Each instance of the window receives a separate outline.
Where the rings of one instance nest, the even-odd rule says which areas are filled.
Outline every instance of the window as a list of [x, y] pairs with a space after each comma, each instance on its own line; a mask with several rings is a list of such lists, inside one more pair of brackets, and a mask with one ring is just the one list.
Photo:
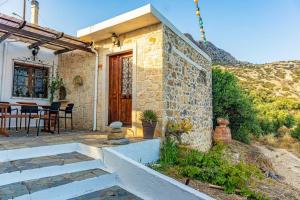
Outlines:
[[132, 94], [132, 56], [128, 56], [130, 57], [126, 57], [122, 58], [122, 81], [121, 79], [122, 85], [122, 95], [129, 96], [127, 95], [131, 96]]
[[35, 66], [22, 63], [15, 63], [14, 66], [13, 88], [13, 97], [21, 97], [42, 98], [47, 98], [48, 96], [48, 76], [49, 72], [48, 68], [40, 67]]

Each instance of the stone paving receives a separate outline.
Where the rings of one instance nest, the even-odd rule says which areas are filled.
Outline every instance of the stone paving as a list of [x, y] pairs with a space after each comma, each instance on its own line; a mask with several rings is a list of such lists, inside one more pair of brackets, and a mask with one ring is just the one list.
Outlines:
[[89, 170], [72, 173], [64, 174], [56, 176], [49, 177], [38, 179], [28, 181], [20, 182], [2, 186], [0, 188], [0, 200], [6, 200], [16, 198], [16, 197], [32, 193], [50, 188], [55, 187], [73, 182], [78, 181], [85, 180], [90, 178], [97, 177], [108, 173], [100, 169], [91, 169], [93, 170]]
[[67, 153], [50, 156], [46, 156], [27, 159], [23, 159], [14, 161], [6, 162], [0, 162], [0, 174], [4, 173], [8, 173], [16, 171], [20, 171], [45, 167], [57, 165], [61, 165], [79, 162], [93, 160], [92, 158], [88, 157], [77, 152], [73, 152], [71, 153]]
[[85, 195], [78, 197], [70, 199], [71, 200], [141, 200], [141, 198], [139, 198], [123, 189], [117, 186], [115, 186], [104, 190], [102, 190]]
[[[12, 132], [11, 137], [4, 137], [0, 135], [0, 151], [3, 150], [23, 148], [50, 145], [60, 144], [73, 143], [81, 143], [92, 146], [99, 147], [103, 147], [121, 145], [117, 143], [110, 143], [107, 139], [107, 134], [102, 132], [82, 131], [78, 131], [74, 132], [63, 132], [60, 134], [53, 134], [44, 133], [38, 137], [34, 135], [26, 136], [26, 134]], [[130, 138], [130, 143], [135, 142], [142, 141], [142, 138]]]

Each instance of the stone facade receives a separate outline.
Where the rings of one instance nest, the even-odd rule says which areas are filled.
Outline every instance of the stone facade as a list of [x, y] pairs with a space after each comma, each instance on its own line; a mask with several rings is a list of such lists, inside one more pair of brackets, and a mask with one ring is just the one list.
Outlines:
[[[74, 111], [73, 120], [74, 128], [77, 129], [92, 130], [93, 116], [94, 78], [95, 64], [95, 55], [91, 53], [87, 53], [80, 51], [74, 51], [69, 53], [63, 54], [59, 56], [59, 61], [58, 72], [60, 77], [63, 78], [65, 86], [67, 90], [67, 94], [66, 99], [68, 103], [74, 103]], [[79, 75], [83, 81], [82, 87], [74, 83], [74, 78]]]
[[[108, 97], [108, 56], [129, 51], [133, 51], [133, 62], [132, 105], [132, 128], [127, 131], [128, 135], [135, 136], [142, 136], [142, 128], [140, 119], [140, 115], [143, 110], [150, 109], [155, 110], [158, 114], [160, 119], [162, 119], [163, 103], [163, 93], [162, 89], [163, 77], [162, 72], [163, 58], [162, 39], [163, 37], [162, 24], [158, 24], [139, 29], [119, 36], [121, 47], [113, 46], [110, 39], [97, 42], [96, 44], [99, 48], [100, 65], [102, 66], [99, 72], [99, 80], [100, 88], [98, 96], [99, 100], [98, 108], [98, 128], [103, 131], [107, 125], [108, 109], [108, 104], [105, 102]], [[162, 120], [160, 120], [157, 127], [156, 135], [161, 135], [162, 126], [161, 125]]]
[[164, 41], [164, 63], [163, 68], [164, 112], [164, 119], [163, 123], [165, 126], [168, 120], [178, 117], [186, 117], [190, 118], [193, 125], [193, 129], [190, 134], [184, 136], [184, 141], [201, 150], [205, 151], [210, 148], [212, 141], [211, 137], [213, 128], [212, 121], [212, 84], [211, 63], [193, 48], [166, 26], [165, 25], [163, 31]]
[[[163, 135], [166, 124], [168, 120], [177, 116], [186, 117], [190, 117], [194, 126], [193, 130], [189, 135], [185, 136], [185, 141], [189, 141], [194, 146], [201, 150], [207, 150], [211, 145], [212, 120], [211, 63], [197, 51], [165, 25], [161, 24], [156, 24], [127, 33], [119, 36], [121, 47], [113, 46], [110, 39], [96, 42], [100, 61], [99, 66], [97, 120], [97, 130], [105, 131], [108, 124], [108, 92], [109, 56], [130, 51], [132, 51], [133, 55], [132, 112], [132, 127], [127, 130], [128, 136], [142, 136], [142, 128], [140, 118], [140, 114], [143, 110], [150, 109], [155, 110], [159, 116], [159, 122], [156, 131], [156, 135]], [[94, 71], [95, 57], [93, 54], [75, 52], [61, 56], [59, 60], [59, 74], [64, 77], [67, 90], [67, 99], [75, 103], [75, 127], [86, 129], [91, 129], [93, 120]], [[83, 86], [79, 87], [74, 85], [73, 80], [76, 75], [82, 76], [84, 82]]]

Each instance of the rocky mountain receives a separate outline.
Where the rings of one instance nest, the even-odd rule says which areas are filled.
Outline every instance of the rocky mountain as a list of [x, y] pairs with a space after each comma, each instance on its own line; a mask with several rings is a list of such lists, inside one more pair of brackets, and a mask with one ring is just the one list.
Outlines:
[[239, 61], [233, 56], [229, 53], [224, 50], [217, 47], [212, 43], [208, 41], [205, 45], [202, 41], [196, 41], [190, 34], [186, 33], [185, 36], [187, 37], [194, 43], [198, 46], [207, 54], [211, 57], [213, 64], [229, 65], [233, 65], [246, 64], [246, 62], [243, 62]]
[[257, 93], [263, 92], [271, 96], [278, 96], [290, 98], [300, 98], [300, 61], [284, 61], [262, 64], [252, 64], [248, 62], [242, 62], [238, 60], [233, 56], [229, 53], [224, 50], [217, 47], [213, 44], [211, 42], [207, 42], [207, 44], [194, 40], [190, 34], [185, 34], [190, 40], [198, 46], [212, 58], [213, 65], [215, 66], [231, 72], [236, 75], [243, 87], [250, 91], [259, 92]]

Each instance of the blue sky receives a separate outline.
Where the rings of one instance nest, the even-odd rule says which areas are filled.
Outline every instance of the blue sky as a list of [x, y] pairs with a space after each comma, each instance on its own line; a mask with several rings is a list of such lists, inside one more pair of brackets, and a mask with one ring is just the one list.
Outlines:
[[[207, 39], [219, 47], [224, 49], [239, 59], [256, 63], [262, 63], [281, 60], [291, 60], [300, 59], [300, 0], [200, 0], [200, 4], [207, 34]], [[195, 9], [193, 0], [39, 0], [40, 4], [40, 11], [41, 15], [40, 20], [41, 25], [50, 27], [69, 34], [75, 35], [77, 30], [94, 24], [101, 21], [130, 10], [151, 3], [176, 26], [183, 32], [189, 32], [197, 39], [201, 37], [198, 31], [197, 20], [195, 16]], [[22, 15], [22, 0], [0, 0], [0, 12], [8, 14], [15, 12]], [[28, 18], [29, 16], [29, 3], [28, 1]]]

